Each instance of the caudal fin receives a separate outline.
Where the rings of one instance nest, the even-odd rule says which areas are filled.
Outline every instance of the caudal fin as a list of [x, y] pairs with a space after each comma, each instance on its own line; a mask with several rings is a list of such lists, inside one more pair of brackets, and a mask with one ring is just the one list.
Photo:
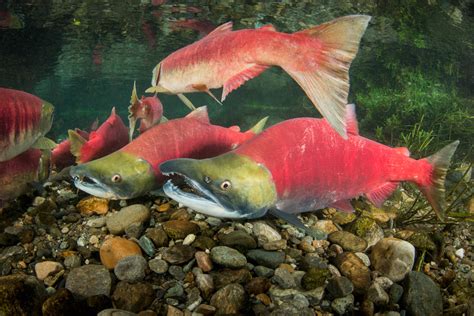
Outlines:
[[315, 55], [319, 54], [317, 65], [309, 66], [312, 63], [308, 62], [307, 70], [301, 70], [301, 67], [292, 67], [292, 65], [281, 66], [302, 88], [315, 106], [337, 132], [346, 139], [347, 137], [346, 131], [345, 112], [349, 89], [349, 68], [358, 50], [361, 38], [371, 18], [370, 16], [362, 15], [351, 15], [342, 17], [306, 30], [295, 33], [297, 36], [306, 35], [318, 39], [318, 47], [315, 47]]
[[454, 141], [426, 159], [433, 167], [430, 184], [428, 185], [420, 186], [420, 189], [426, 197], [435, 211], [438, 217], [443, 221], [445, 216], [444, 212], [445, 206], [445, 182], [446, 174], [450, 164], [451, 159], [460, 141]]

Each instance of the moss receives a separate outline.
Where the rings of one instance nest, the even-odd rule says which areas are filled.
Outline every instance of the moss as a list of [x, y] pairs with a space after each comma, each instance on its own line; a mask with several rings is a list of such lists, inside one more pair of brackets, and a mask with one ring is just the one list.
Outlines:
[[367, 217], [360, 217], [352, 224], [350, 228], [350, 232], [362, 238], [366, 237], [369, 234], [379, 227], [378, 226], [376, 222], [372, 219]]
[[310, 268], [307, 273], [303, 276], [302, 281], [302, 285], [304, 289], [308, 290], [312, 290], [319, 287], [324, 286], [326, 281], [329, 277], [330, 273], [328, 269], [314, 268]]
[[436, 250], [436, 246], [429, 234], [425, 232], [415, 232], [406, 240], [409, 242], [419, 250], [434, 251]]

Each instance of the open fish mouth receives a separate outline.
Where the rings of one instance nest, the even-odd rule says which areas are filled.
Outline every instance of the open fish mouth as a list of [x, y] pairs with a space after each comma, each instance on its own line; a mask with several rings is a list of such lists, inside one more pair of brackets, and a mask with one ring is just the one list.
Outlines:
[[121, 199], [125, 198], [113, 192], [110, 188], [94, 178], [86, 175], [80, 175], [74, 174], [72, 168], [71, 175], [75, 186], [79, 189], [89, 194], [99, 197], [109, 199]]
[[175, 172], [168, 173], [162, 173], [170, 178], [163, 186], [163, 190], [167, 196], [196, 211], [204, 214], [210, 216], [224, 218], [243, 218], [242, 213], [226, 206], [223, 202], [210, 191], [203, 186], [197, 181], [182, 174]]

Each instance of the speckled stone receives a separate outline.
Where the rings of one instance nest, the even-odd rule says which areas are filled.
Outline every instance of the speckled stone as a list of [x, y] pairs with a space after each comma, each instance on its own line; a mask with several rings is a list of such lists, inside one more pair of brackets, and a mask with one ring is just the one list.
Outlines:
[[211, 249], [211, 257], [212, 261], [216, 263], [225, 267], [232, 268], [239, 268], [244, 267], [247, 263], [246, 257], [235, 249], [225, 246], [218, 246]]

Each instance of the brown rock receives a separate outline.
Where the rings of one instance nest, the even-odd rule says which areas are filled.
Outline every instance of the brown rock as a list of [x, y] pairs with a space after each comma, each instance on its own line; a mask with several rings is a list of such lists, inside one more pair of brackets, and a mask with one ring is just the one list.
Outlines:
[[183, 209], [174, 210], [170, 216], [170, 220], [178, 220], [187, 221], [191, 220], [192, 216], [186, 209], [182, 208]]
[[334, 225], [333, 221], [329, 220], [318, 220], [312, 227], [313, 229], [320, 230], [328, 234], [340, 230]]
[[246, 298], [246, 294], [244, 288], [239, 284], [230, 284], [225, 287], [217, 291], [211, 298], [210, 303], [212, 306], [216, 307], [217, 311], [216, 314], [221, 315], [236, 314], [245, 307]]
[[49, 275], [51, 275], [55, 274], [60, 271], [63, 270], [63, 266], [58, 262], [50, 261], [43, 261], [45, 262], [40, 262], [35, 265], [35, 272], [38, 279], [42, 281], [46, 279]]
[[213, 269], [213, 265], [210, 257], [207, 253], [202, 251], [199, 251], [195, 253], [195, 257], [197, 262], [198, 267], [204, 272], [208, 272], [212, 270]]
[[201, 314], [206, 316], [208, 315], [212, 315], [215, 313], [216, 309], [216, 308], [210, 305], [204, 304], [202, 304], [198, 306], [195, 311], [197, 314]]
[[159, 205], [158, 209], [157, 207], [158, 212], [166, 212], [170, 210], [171, 208], [171, 207], [170, 203], [166, 203]]
[[69, 315], [77, 315], [76, 304], [72, 293], [68, 290], [64, 288], [60, 288], [60, 289], [45, 301], [42, 306], [42, 310], [43, 316]]
[[195, 251], [194, 247], [183, 245], [178, 244], [168, 248], [163, 251], [163, 259], [169, 263], [178, 265], [187, 262], [193, 258]]
[[267, 306], [271, 304], [271, 300], [269, 296], [264, 293], [261, 293], [257, 295], [256, 294], [256, 298], [265, 305]]
[[76, 206], [82, 215], [86, 215], [89, 216], [94, 214], [103, 215], [107, 213], [109, 208], [109, 200], [102, 198], [92, 196], [88, 196], [88, 197], [82, 199]]
[[178, 220], [171, 220], [163, 224], [163, 228], [169, 237], [173, 239], [184, 239], [187, 235], [192, 234], [197, 234], [199, 231], [199, 226], [195, 224], [188, 221]]
[[203, 295], [204, 298], [208, 298], [210, 295], [214, 290], [214, 284], [212, 276], [208, 274], [201, 274], [203, 273], [196, 275], [195, 279], [197, 286]]
[[167, 312], [167, 316], [184, 316], [184, 313], [179, 309], [171, 305], [168, 305]]
[[341, 274], [345, 276], [350, 279], [354, 286], [356, 293], [364, 293], [370, 285], [371, 281], [370, 272], [369, 268], [365, 265], [363, 261], [352, 252], [345, 252], [338, 255], [335, 260], [335, 263]]
[[261, 277], [255, 277], [249, 282], [245, 285], [245, 288], [248, 293], [257, 295], [258, 294], [267, 292], [270, 288], [271, 287], [271, 283], [268, 279]]
[[367, 242], [363, 239], [353, 234], [346, 231], [337, 231], [332, 233], [328, 236], [328, 240], [332, 242], [340, 245], [344, 250], [349, 251], [360, 252], [364, 251], [367, 247]]
[[169, 242], [168, 237], [168, 236], [165, 231], [161, 228], [151, 228], [146, 231], [145, 235], [153, 241], [154, 245], [158, 248], [163, 247], [167, 247]]
[[230, 270], [232, 269], [224, 269], [226, 270], [221, 270], [214, 272], [210, 272], [214, 282], [215, 288], [219, 289], [229, 284], [234, 283], [244, 284], [250, 281], [252, 277], [250, 272], [246, 269]]
[[100, 258], [103, 265], [108, 269], [114, 269], [117, 263], [123, 258], [129, 256], [138, 255], [142, 255], [141, 249], [136, 243], [121, 237], [115, 237], [105, 240], [100, 249]]
[[145, 283], [130, 283], [121, 281], [117, 285], [115, 290], [112, 296], [113, 303], [116, 308], [122, 309], [136, 313], [146, 309], [150, 306], [153, 301], [155, 297], [155, 293], [151, 284]]

